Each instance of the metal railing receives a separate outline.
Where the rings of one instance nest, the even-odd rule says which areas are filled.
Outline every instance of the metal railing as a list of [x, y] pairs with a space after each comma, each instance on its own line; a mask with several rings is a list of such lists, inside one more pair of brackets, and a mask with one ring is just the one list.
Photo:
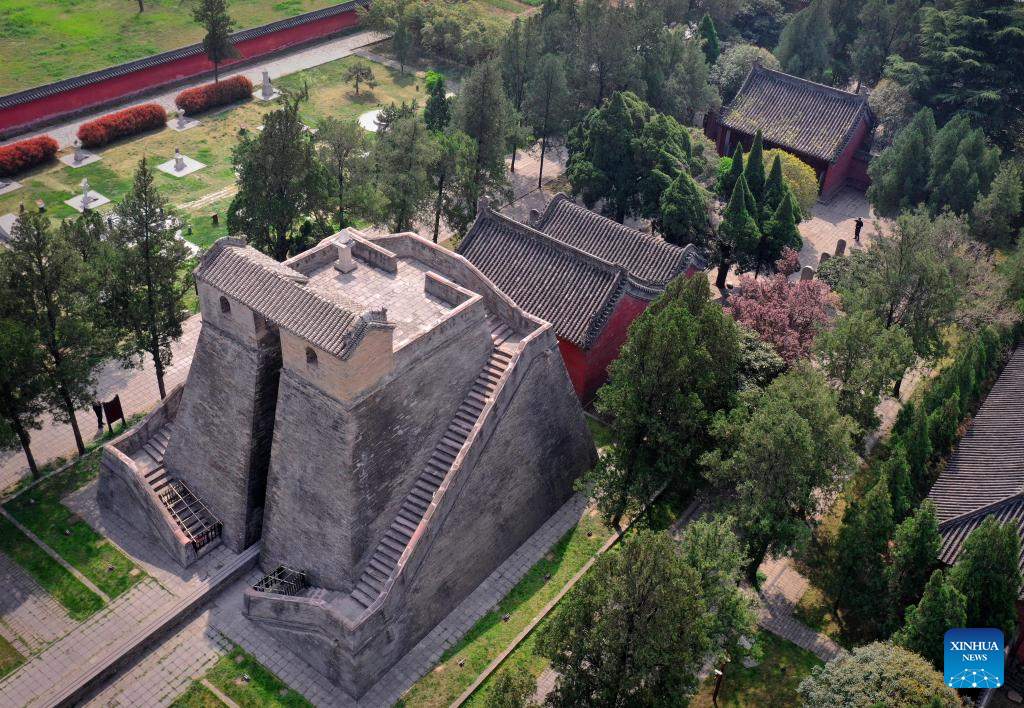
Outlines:
[[309, 585], [306, 573], [283, 566], [279, 566], [273, 572], [259, 580], [252, 588], [259, 592], [267, 592], [285, 595], [300, 595]]
[[159, 497], [182, 531], [186, 534], [196, 551], [220, 536], [222, 524], [216, 517], [183, 481], [175, 479], [170, 481], [166, 488], [160, 492]]

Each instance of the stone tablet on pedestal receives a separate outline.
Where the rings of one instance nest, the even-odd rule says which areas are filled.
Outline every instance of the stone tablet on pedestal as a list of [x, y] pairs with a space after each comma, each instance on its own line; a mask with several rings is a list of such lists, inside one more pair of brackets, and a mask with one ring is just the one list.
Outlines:
[[844, 256], [847, 244], [845, 239], [840, 238], [837, 243], [835, 251], [835, 256]]
[[110, 202], [108, 198], [98, 192], [92, 191], [87, 178], [82, 180], [82, 193], [64, 202], [79, 212], [84, 212], [90, 209], [94, 209]]
[[173, 120], [168, 122], [167, 126], [176, 131], [181, 132], [200, 125], [200, 121], [189, 117], [182, 113], [181, 113]]
[[802, 267], [800, 274], [800, 281], [806, 281], [814, 279], [815, 272], [814, 268], [808, 265]]
[[174, 158], [157, 166], [157, 169], [167, 174], [177, 177], [182, 177], [195, 172], [204, 168], [206, 165], [192, 158], [182, 155], [176, 147]]
[[80, 141], [76, 139], [74, 143], [74, 152], [69, 155], [65, 155], [59, 158], [61, 162], [72, 168], [79, 168], [102, 159], [100, 156], [85, 149], [81, 145]]
[[273, 86], [270, 79], [268, 70], [263, 70], [261, 88], [253, 94], [256, 99], [263, 101], [270, 101], [276, 99], [280, 94]]

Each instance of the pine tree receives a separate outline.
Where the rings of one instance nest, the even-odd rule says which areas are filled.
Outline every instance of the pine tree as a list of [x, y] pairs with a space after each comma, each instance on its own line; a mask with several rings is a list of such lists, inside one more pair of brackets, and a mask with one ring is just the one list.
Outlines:
[[914, 507], [916, 498], [905, 448], [902, 444], [897, 444], [888, 457], [881, 465], [882, 470], [889, 482], [890, 494], [896, 523], [900, 523], [904, 520]]
[[761, 272], [770, 272], [786, 248], [799, 252], [804, 244], [794, 219], [794, 200], [788, 191], [773, 215], [762, 228], [762, 234], [756, 249], [752, 254], [748, 254], [742, 270], [753, 270], [756, 278]]
[[473, 191], [471, 204], [474, 208], [480, 196], [500, 190], [506, 183], [505, 155], [509, 136], [518, 126], [518, 118], [504, 91], [501, 68], [494, 60], [481, 63], [472, 68], [464, 81], [456, 102], [453, 117], [454, 126], [469, 136], [475, 145], [475, 163], [472, 180]]
[[932, 484], [930, 469], [932, 454], [931, 438], [929, 432], [929, 418], [922, 405], [916, 405], [912, 413], [911, 424], [905, 439], [907, 458], [915, 488], [919, 497], [925, 497]]
[[424, 112], [424, 120], [427, 126], [431, 131], [438, 132], [443, 131], [449, 124], [451, 117], [451, 100], [446, 96], [447, 88], [443, 74], [429, 70], [424, 83], [428, 96]]
[[[0, 368], [0, 451], [20, 445], [34, 479], [40, 478], [40, 472], [31, 450], [31, 431], [41, 428], [40, 417], [45, 407], [42, 399], [45, 388], [43, 352], [32, 331], [0, 310], [0, 360], [3, 364]], [[0, 295], [8, 284], [0, 269]]]
[[713, 20], [709, 14], [705, 13], [700, 23], [699, 31], [702, 41], [702, 48], [708, 65], [714, 65], [720, 54], [720, 44], [718, 34]]
[[987, 194], [976, 203], [972, 211], [972, 227], [976, 236], [990, 245], [997, 247], [1010, 245], [1016, 236], [1024, 207], [1021, 171], [1019, 166], [1010, 162], [1003, 164], [993, 181]]
[[219, 64], [227, 59], [238, 58], [239, 53], [232, 43], [230, 35], [234, 23], [228, 13], [227, 0], [199, 0], [193, 10], [193, 19], [207, 30], [202, 43], [208, 59], [214, 64], [215, 83], [219, 80]]
[[967, 620], [964, 626], [973, 627], [994, 627], [1002, 630], [1006, 636], [1012, 636], [1017, 624], [1016, 602], [1021, 585], [1021, 576], [1019, 565], [1021, 541], [1015, 524], [1002, 524], [993, 516], [988, 516], [964, 541], [958, 559], [950, 573], [951, 582], [966, 598]]
[[728, 271], [733, 261], [744, 259], [756, 250], [761, 236], [756, 223], [747, 208], [746, 195], [750, 192], [741, 173], [733, 189], [732, 195], [725, 211], [723, 220], [718, 229], [718, 243], [720, 258], [716, 287], [724, 288]]
[[939, 566], [938, 555], [941, 544], [935, 507], [931, 501], [926, 499], [912, 515], [899, 524], [894, 534], [890, 563], [885, 572], [889, 600], [888, 605], [894, 614], [892, 624], [897, 627], [901, 625], [906, 608], [918, 600], [932, 571]]
[[930, 172], [927, 186], [929, 207], [934, 215], [948, 208], [959, 214], [967, 213], [974, 204], [980, 193], [987, 192], [999, 166], [998, 149], [986, 145], [984, 134], [980, 129], [971, 129], [968, 117], [960, 115], [953, 118], [936, 132], [931, 149]]
[[763, 159], [763, 135], [759, 129], [753, 139], [751, 149], [746, 158], [746, 164], [744, 168], [744, 174], [746, 182], [754, 199], [753, 204], [748, 204], [748, 209], [759, 224], [769, 215], [763, 209], [763, 204], [765, 188], [765, 169]]
[[[526, 26], [517, 16], [506, 34], [501, 47], [501, 61], [502, 83], [511, 106], [517, 115], [522, 115], [527, 94], [526, 88], [534, 70], [537, 51], [537, 35], [534, 29], [535, 23], [527, 21]], [[516, 150], [513, 148], [510, 171], [515, 173]]]
[[683, 245], [691, 243], [702, 244], [706, 241], [710, 226], [707, 202], [696, 182], [687, 173], [683, 171], [662, 194], [661, 202], [660, 226], [666, 240], [677, 245]]
[[926, 108], [918, 112], [907, 126], [897, 134], [892, 144], [870, 163], [868, 171], [872, 183], [866, 194], [878, 213], [884, 216], [894, 216], [901, 211], [918, 205], [927, 199], [933, 145], [937, 129], [932, 111]]
[[779, 46], [774, 50], [785, 72], [815, 81], [827, 83], [836, 37], [830, 17], [828, 0], [813, 0], [809, 6], [793, 15], [780, 35]]
[[846, 624], [851, 632], [865, 641], [883, 636], [885, 617], [878, 610], [878, 599], [886, 595], [885, 564], [889, 541], [894, 529], [892, 508], [889, 495], [888, 481], [883, 474], [863, 498], [852, 503], [844, 515], [837, 542], [836, 555], [836, 567], [830, 578], [834, 584], [832, 595], [838, 606], [845, 610]]
[[729, 172], [725, 174], [718, 184], [719, 197], [725, 198], [728, 195], [732, 195], [736, 183], [739, 177], [743, 175], [744, 171], [744, 152], [741, 144], [737, 143], [732, 158]]
[[938, 668], [942, 667], [943, 655], [943, 638], [946, 631], [951, 628], [967, 626], [966, 598], [950, 581], [946, 573], [939, 568], [933, 572], [925, 587], [920, 600], [916, 605], [907, 608], [904, 627], [893, 636], [894, 642], [922, 656]]
[[378, 167], [378, 187], [384, 199], [381, 216], [390, 220], [390, 225], [394, 232], [409, 231], [417, 219], [425, 215], [431, 204], [434, 191], [429, 169], [437, 161], [437, 146], [425, 124], [418, 116], [400, 119], [386, 135], [379, 138], [375, 147], [375, 163]]
[[188, 278], [181, 276], [187, 269], [188, 250], [175, 235], [177, 218], [155, 186], [153, 173], [143, 158], [136, 169], [132, 188], [115, 210], [119, 220], [109, 236], [113, 255], [111, 291], [111, 304], [115, 323], [122, 336], [121, 358], [128, 364], [142, 364], [144, 354], [149, 354], [154, 365], [160, 397], [165, 398], [164, 372], [172, 360], [171, 344], [182, 336], [182, 324], [188, 315], [183, 301], [190, 288]]
[[960, 399], [959, 392], [955, 392], [944, 400], [939, 408], [929, 415], [929, 432], [933, 454], [938, 457], [944, 456], [951, 451], [957, 440], [957, 432], [960, 420]]
[[526, 117], [533, 129], [533, 133], [541, 138], [541, 149], [538, 176], [538, 189], [542, 187], [544, 162], [550, 139], [564, 136], [569, 117], [570, 107], [568, 87], [561, 59], [553, 54], [547, 54], [541, 58], [532, 77], [528, 80], [523, 107]]

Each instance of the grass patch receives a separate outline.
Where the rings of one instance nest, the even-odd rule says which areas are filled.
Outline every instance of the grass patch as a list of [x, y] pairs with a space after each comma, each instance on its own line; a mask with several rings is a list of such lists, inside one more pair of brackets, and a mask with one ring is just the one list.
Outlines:
[[[236, 647], [230, 653], [223, 657], [210, 669], [205, 678], [230, 698], [243, 707], [311, 708], [311, 704], [298, 692], [290, 688], [274, 674], [240, 648]], [[210, 705], [204, 703], [184, 705]], [[245, 681], [242, 676], [248, 676], [249, 680]]]
[[12, 672], [25, 661], [25, 657], [8, 641], [4, 637], [0, 636], [0, 678]]
[[146, 576], [132, 561], [104, 537], [96, 532], [62, 503], [62, 498], [96, 478], [98, 474], [101, 450], [97, 449], [84, 456], [65, 472], [49, 477], [27, 493], [5, 504], [6, 510], [111, 598], [123, 593]]
[[0, 551], [24, 568], [30, 575], [66, 609], [73, 620], [80, 621], [92, 615], [104, 606], [103, 600], [84, 585], [62, 566], [53, 559], [5, 518], [0, 516]]
[[607, 425], [588, 415], [585, 419], [594, 441], [596, 447], [600, 449], [613, 444], [613, 438], [610, 429]]
[[212, 692], [201, 683], [197, 681], [191, 684], [185, 693], [181, 695], [171, 704], [171, 708], [222, 708], [226, 705], [218, 699]]
[[852, 644], [844, 635], [835, 615], [828, 598], [821, 589], [811, 584], [794, 609], [793, 613], [794, 618], [816, 631], [824, 634], [837, 643], [848, 649], [852, 648]]
[[[547, 555], [530, 569], [526, 575], [493, 610], [484, 615], [458, 644], [446, 651], [437, 667], [413, 686], [403, 697], [400, 706], [447, 706], [465, 690], [490, 662], [494, 660], [533, 619], [541, 610], [600, 548], [610, 535], [597, 516], [588, 514], [552, 548]], [[506, 613], [510, 616], [507, 622], [501, 620]], [[523, 645], [532, 642], [532, 634]], [[464, 666], [457, 665], [460, 660], [464, 660]]]
[[[762, 650], [761, 662], [751, 669], [738, 664], [728, 664], [718, 699], [718, 705], [736, 707], [787, 706], [800, 704], [796, 691], [799, 684], [814, 668], [822, 663], [814, 654], [767, 632], [760, 632], [755, 639]], [[689, 704], [694, 708], [708, 708], [713, 705], [711, 700], [715, 682], [713, 675], [704, 684]]]

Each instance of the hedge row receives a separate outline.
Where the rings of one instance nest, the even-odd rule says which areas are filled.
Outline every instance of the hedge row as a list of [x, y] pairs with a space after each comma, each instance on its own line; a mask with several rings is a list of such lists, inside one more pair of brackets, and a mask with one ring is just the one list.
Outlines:
[[58, 143], [51, 136], [45, 135], [20, 141], [0, 147], [0, 177], [7, 177], [34, 166], [53, 158], [59, 148]]
[[77, 135], [84, 147], [96, 147], [104, 145], [116, 139], [135, 134], [164, 125], [167, 120], [166, 110], [158, 104], [152, 103], [141, 105], [106, 115], [80, 125]]
[[251, 96], [254, 90], [252, 82], [244, 76], [239, 75], [219, 82], [206, 84], [182, 91], [175, 97], [175, 104], [185, 115], [192, 115], [214, 107], [231, 103]]

